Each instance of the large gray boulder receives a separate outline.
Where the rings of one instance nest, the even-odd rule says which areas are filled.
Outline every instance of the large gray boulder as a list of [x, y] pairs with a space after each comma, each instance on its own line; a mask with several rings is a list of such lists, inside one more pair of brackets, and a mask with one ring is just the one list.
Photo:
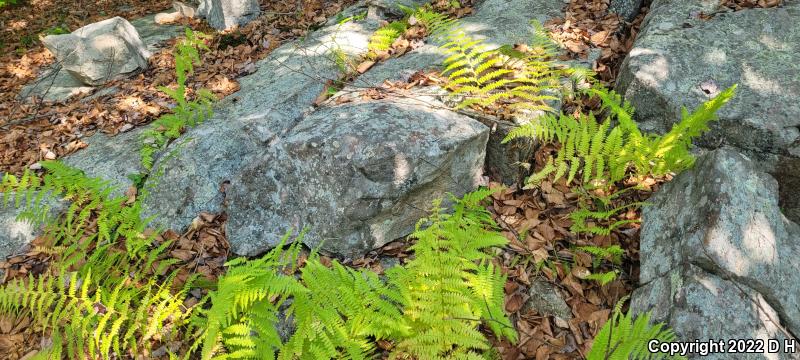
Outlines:
[[126, 20], [120, 17], [115, 17], [110, 19], [87, 25], [69, 34], [47, 36], [41, 40], [46, 48], [54, 54], [61, 66], [82, 83], [88, 85], [98, 85], [145, 70], [148, 65], [147, 60], [151, 55], [139, 37], [137, 30]]
[[448, 110], [436, 110], [424, 105], [385, 100], [360, 103], [353, 103], [323, 108], [311, 114], [267, 152], [256, 156], [230, 184], [227, 195], [229, 217], [226, 231], [236, 254], [255, 255], [277, 245], [287, 230], [310, 228], [304, 240], [312, 248], [322, 243], [322, 248], [338, 255], [353, 258], [410, 233], [419, 218], [425, 216], [432, 199], [445, 197], [447, 192], [459, 196], [475, 188], [480, 182], [488, 132], [488, 128], [476, 121]]
[[255, 19], [260, 13], [260, 8], [258, 0], [201, 0], [200, 4], [197, 10], [198, 15], [205, 18], [209, 25], [218, 30], [226, 30], [238, 26], [242, 26]]
[[[158, 176], [149, 177], [144, 186], [151, 190], [143, 205], [144, 216], [154, 216], [154, 225], [178, 230], [186, 228], [200, 212], [227, 212], [229, 220], [227, 226], [228, 238], [237, 254], [254, 255], [268, 250], [286, 230], [308, 227], [307, 243], [311, 246], [323, 245], [323, 250], [345, 257], [353, 257], [407, 234], [429, 206], [431, 200], [450, 192], [458, 195], [475, 188], [485, 156], [488, 127], [463, 115], [450, 111], [431, 94], [441, 90], [430, 88], [404, 97], [363, 102], [353, 95], [344, 105], [339, 97], [320, 103], [326, 82], [342, 77], [340, 56], [354, 58], [366, 52], [369, 38], [380, 24], [374, 18], [340, 23], [334, 21], [302, 40], [281, 46], [256, 64], [258, 72], [240, 79], [240, 91], [216, 103], [214, 116], [188, 131], [166, 150], [174, 156], [158, 155], [154, 168], [164, 171]], [[521, 0], [509, 4], [491, 0], [481, 5], [475, 16], [480, 18], [468, 20], [469, 29], [479, 36], [500, 38], [499, 44], [528, 40], [531, 29], [528, 22], [542, 10]], [[429, 46], [425, 47], [433, 52], [417, 58], [414, 53], [385, 63], [400, 62], [394, 69], [421, 69], [440, 55]], [[525, 9], [526, 13], [513, 15], [502, 11], [503, 5], [516, 9]], [[108, 161], [118, 166], [118, 179], [124, 181], [123, 161]], [[384, 80], [376, 76], [357, 80], [354, 85]], [[550, 3], [553, 15], [564, 5]], [[388, 74], [383, 66], [370, 69]], [[354, 7], [347, 11], [364, 11]]]
[[169, 151], [177, 150], [176, 156], [163, 158], [156, 162], [155, 168], [164, 168], [164, 174], [158, 179], [150, 181], [146, 185], [153, 188], [151, 195], [144, 203], [144, 214], [157, 216], [156, 224], [175, 229], [184, 229], [200, 211], [218, 212], [223, 210], [223, 193], [219, 190], [250, 162], [253, 155], [264, 152], [281, 136], [300, 122], [304, 113], [311, 111], [313, 102], [324, 90], [326, 79], [337, 79], [341, 72], [331, 56], [336, 48], [344, 54], [353, 57], [366, 51], [370, 35], [378, 26], [377, 22], [367, 21], [332, 25], [319, 30], [305, 40], [287, 44], [274, 50], [269, 56], [256, 64], [258, 72], [240, 79], [240, 91], [216, 104], [214, 116], [202, 124], [190, 130]]
[[[800, 227], [783, 216], [778, 205], [777, 182], [769, 175], [758, 170], [751, 160], [732, 149], [723, 148], [699, 156], [694, 169], [681, 174], [662, 188], [647, 202], [653, 204], [643, 209], [640, 249], [641, 268], [640, 283], [644, 285], [634, 292], [632, 309], [636, 312], [653, 311], [654, 320], [666, 322], [682, 340], [694, 340], [750, 338], [780, 338], [788, 336], [779, 330], [781, 325], [796, 335], [800, 332], [800, 244]], [[750, 358], [765, 358], [761, 355]]]
[[[724, 12], [719, 0], [655, 0], [630, 53], [621, 68], [616, 88], [637, 108], [637, 119], [645, 130], [665, 132], [680, 119], [682, 106], [692, 109], [733, 84], [739, 84], [736, 96], [719, 112], [720, 120], [712, 124], [712, 130], [698, 141], [699, 145], [710, 148], [728, 145], [735, 146], [754, 158], [761, 167], [775, 175], [780, 183], [782, 204], [793, 219], [800, 219], [800, 197], [792, 187], [800, 181], [800, 171], [787, 172], [786, 169], [800, 169], [800, 105], [797, 99], [800, 86], [800, 1], [788, 1], [781, 7]], [[706, 20], [700, 13], [715, 14]]]

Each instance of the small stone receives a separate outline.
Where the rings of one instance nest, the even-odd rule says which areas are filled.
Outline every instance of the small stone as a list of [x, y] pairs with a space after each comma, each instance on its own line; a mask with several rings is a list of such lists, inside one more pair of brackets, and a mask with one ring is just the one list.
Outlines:
[[178, 21], [183, 17], [180, 12], [176, 12], [166, 13], [159, 13], [155, 15], [154, 20], [157, 24], [164, 25], [174, 23]]
[[529, 300], [523, 305], [522, 312], [535, 311], [541, 315], [553, 316], [557, 318], [568, 319], [572, 319], [572, 311], [552, 284], [542, 280], [534, 279], [528, 291]]
[[167, 351], [167, 347], [164, 345], [162, 345], [162, 346], [152, 351], [152, 353], [150, 354], [153, 358], [157, 358], [166, 355]]
[[126, 132], [132, 129], [133, 129], [134, 126], [132, 124], [128, 123], [125, 124], [119, 128], [119, 132]]
[[54, 160], [56, 159], [56, 155], [55, 153], [51, 151], [47, 151], [44, 156], [46, 160]]
[[29, 164], [29, 169], [32, 170], [38, 170], [42, 169], [42, 167], [41, 163], [37, 162], [30, 165]]
[[47, 49], [54, 54], [62, 68], [69, 72], [74, 78], [87, 85], [101, 85], [109, 81], [143, 71], [148, 65], [147, 60], [151, 55], [141, 40], [137, 31], [128, 21], [120, 17], [115, 17], [106, 20], [84, 26], [69, 34], [55, 35], [50, 35], [43, 38], [42, 42]]
[[565, 329], [569, 328], [569, 325], [567, 321], [557, 316], [554, 316], [553, 318], [556, 326], [561, 328], [565, 328]]
[[202, 0], [198, 9], [199, 16], [206, 18], [209, 25], [218, 30], [227, 30], [237, 26], [243, 26], [257, 17], [260, 13], [260, 6], [258, 0]]

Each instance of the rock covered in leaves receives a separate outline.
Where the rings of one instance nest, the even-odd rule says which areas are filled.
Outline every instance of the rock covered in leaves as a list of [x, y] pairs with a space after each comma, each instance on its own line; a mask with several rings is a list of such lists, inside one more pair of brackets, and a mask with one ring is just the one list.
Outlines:
[[311, 248], [320, 245], [327, 251], [354, 258], [411, 232], [419, 218], [424, 217], [432, 199], [445, 197], [447, 192], [459, 196], [475, 188], [480, 180], [489, 129], [476, 121], [448, 110], [438, 110], [427, 106], [400, 101], [384, 100], [325, 107], [306, 117], [268, 152], [257, 156], [229, 185], [227, 195], [229, 218], [227, 228], [233, 251], [239, 254], [255, 255], [275, 246], [288, 230], [308, 227], [309, 231], [304, 240]]
[[258, 0], [202, 0], [197, 10], [198, 14], [202, 17], [204, 17], [210, 26], [218, 30], [225, 30], [230, 29], [236, 26], [243, 26], [257, 17], [260, 13], [260, 8]]
[[679, 175], [648, 201], [651, 205], [643, 208], [640, 253], [641, 266], [640, 281], [644, 286], [634, 292], [632, 309], [637, 312], [653, 311], [654, 321], [665, 321], [684, 340], [730, 339], [745, 338], [779, 339], [787, 336], [780, 329], [781, 325], [796, 335], [800, 330], [800, 273], [800, 227], [783, 216], [778, 205], [777, 183], [771, 176], [758, 170], [750, 159], [731, 149], [723, 148], [705, 154], [699, 158], [694, 169]]
[[734, 146], [749, 154], [781, 183], [780, 199], [789, 216], [796, 221], [800, 218], [800, 196], [794, 191], [800, 183], [800, 103], [796, 100], [800, 87], [800, 27], [797, 21], [800, 16], [800, 3], [792, 0], [781, 7], [746, 9], [734, 12], [719, 6], [720, 1], [705, 1], [697, 0], [677, 1], [655, 0], [633, 47], [621, 68], [617, 88], [637, 108], [637, 118], [645, 129], [665, 132], [681, 118], [681, 107], [693, 108], [734, 84], [739, 84], [736, 96], [719, 112], [720, 120], [712, 125], [712, 130], [700, 139], [699, 145], [714, 148], [724, 145]]
[[69, 34], [55, 35], [49, 35], [42, 39], [43, 44], [55, 55], [61, 66], [77, 79], [87, 85], [101, 85], [111, 80], [127, 76], [145, 70], [148, 65], [147, 60], [151, 55], [139, 37], [137, 30], [126, 20], [120, 17], [116, 17], [87, 25]]

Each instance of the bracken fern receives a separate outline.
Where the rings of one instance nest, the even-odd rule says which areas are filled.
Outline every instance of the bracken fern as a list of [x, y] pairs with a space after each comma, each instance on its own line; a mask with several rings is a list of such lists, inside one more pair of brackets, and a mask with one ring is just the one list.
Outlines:
[[552, 110], [547, 101], [559, 100], [555, 95], [559, 88], [558, 71], [554, 66], [547, 47], [537, 47], [543, 51], [532, 56], [522, 55], [507, 48], [491, 49], [480, 40], [467, 35], [462, 30], [448, 33], [447, 41], [442, 47], [449, 56], [443, 62], [444, 67], [443, 74], [448, 76], [446, 88], [452, 92], [451, 96], [461, 96], [465, 98], [455, 107], [460, 108], [472, 106], [487, 106], [495, 104], [502, 100], [506, 101], [511, 108], [534, 110]]

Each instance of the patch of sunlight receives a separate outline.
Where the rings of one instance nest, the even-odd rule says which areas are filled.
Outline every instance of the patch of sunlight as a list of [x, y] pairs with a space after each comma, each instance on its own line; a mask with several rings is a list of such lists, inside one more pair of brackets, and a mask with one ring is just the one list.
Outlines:
[[118, 102], [118, 109], [128, 111], [135, 111], [145, 104], [145, 101], [139, 96], [132, 95], [126, 97]]
[[632, 58], [647, 56], [653, 56], [655, 58], [644, 65], [636, 72], [635, 76], [647, 85], [651, 87], [659, 87], [669, 76], [669, 66], [667, 58], [653, 50], [641, 48], [634, 48], [629, 55]]
[[[775, 339], [781, 332], [778, 324], [775, 324], [772, 319], [779, 319], [778, 315], [770, 305], [761, 295], [756, 295], [754, 300], [751, 297], [751, 308], [758, 316], [758, 320], [764, 326], [763, 330], [757, 330], [752, 334], [751, 338], [756, 339], [763, 339], [765, 344], [766, 344], [769, 339]], [[780, 358], [777, 353], [765, 353], [764, 359], [775, 360]]]
[[211, 83], [209, 87], [212, 91], [221, 93], [225, 93], [225, 94], [234, 92], [239, 89], [239, 84], [235, 81], [231, 81], [229, 78], [222, 75], [216, 75]]
[[762, 95], [779, 95], [783, 92], [778, 82], [767, 78], [759, 74], [747, 64], [743, 64], [742, 67], [743, 70], [742, 75], [744, 84]]
[[113, 36], [100, 35], [96, 37], [92, 38], [92, 46], [96, 49], [103, 51], [107, 50], [107, 49], [112, 51], [111, 54], [115, 59], [119, 55], [114, 53], [114, 52], [118, 43], [117, 39]]
[[21, 221], [10, 219], [3, 222], [1, 227], [4, 232], [12, 239], [17, 238], [17, 239], [28, 238], [35, 230], [32, 224], [26, 221]]
[[31, 78], [35, 75], [32, 67], [24, 62], [19, 62], [19, 64], [15, 63], [10, 63], [5, 66], [6, 71], [11, 74], [13, 74], [17, 78], [23, 79], [27, 78]]
[[29, 23], [25, 20], [11, 20], [7, 25], [8, 28], [15, 31], [19, 31], [27, 27]]
[[707, 53], [704, 58], [707, 63], [715, 65], [723, 65], [727, 60], [727, 56], [725, 52], [719, 49], [714, 49]]
[[394, 180], [393, 182], [395, 186], [400, 186], [405, 183], [408, 179], [412, 171], [412, 167], [406, 158], [404, 154], [396, 154], [394, 158]]
[[726, 229], [718, 227], [714, 227], [707, 235], [705, 241], [709, 249], [714, 249], [713, 253], [716, 255], [717, 259], [714, 259], [720, 267], [729, 271], [737, 275], [747, 274], [750, 268], [751, 264], [748, 257], [744, 254], [737, 245], [730, 242], [737, 237], [733, 235]]
[[766, 46], [771, 50], [789, 50], [789, 45], [784, 42], [778, 40], [773, 37], [766, 34], [761, 34], [763, 35], [759, 38], [759, 42]]
[[391, 227], [388, 219], [381, 223], [374, 223], [370, 225], [370, 232], [372, 237], [373, 245], [377, 245], [379, 246], [387, 243], [393, 239], [386, 240], [385, 236]]
[[759, 212], [755, 214], [751, 220], [746, 226], [742, 238], [743, 247], [747, 250], [748, 257], [752, 260], [767, 264], [773, 264], [777, 262], [777, 255], [776, 238], [771, 225], [769, 221], [764, 214]]
[[696, 277], [695, 280], [706, 289], [715, 296], [719, 296], [720, 294], [720, 290], [719, 288], [712, 279], [714, 278], [706, 276], [704, 277]]

